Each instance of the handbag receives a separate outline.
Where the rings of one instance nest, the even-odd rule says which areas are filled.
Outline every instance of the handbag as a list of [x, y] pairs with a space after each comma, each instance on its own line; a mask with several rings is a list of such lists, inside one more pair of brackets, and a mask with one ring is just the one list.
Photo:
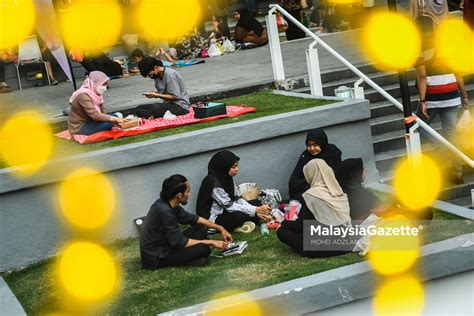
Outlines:
[[204, 46], [201, 51], [201, 57], [204, 58], [208, 58], [210, 57], [206, 48]]
[[238, 188], [242, 197], [243, 198], [247, 201], [251, 201], [256, 199], [259, 197], [260, 193], [260, 188], [257, 183], [243, 183], [238, 186]]

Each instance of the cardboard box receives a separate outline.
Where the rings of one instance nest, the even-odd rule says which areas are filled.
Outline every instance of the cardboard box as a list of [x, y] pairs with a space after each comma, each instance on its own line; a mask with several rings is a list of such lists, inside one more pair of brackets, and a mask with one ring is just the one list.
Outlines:
[[140, 126], [141, 119], [134, 119], [127, 121], [123, 123], [119, 123], [120, 128], [123, 129], [123, 130], [136, 128]]

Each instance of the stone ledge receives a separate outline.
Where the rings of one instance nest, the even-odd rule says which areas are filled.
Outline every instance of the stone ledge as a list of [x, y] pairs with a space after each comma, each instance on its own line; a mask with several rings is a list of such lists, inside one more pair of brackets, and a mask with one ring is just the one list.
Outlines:
[[[251, 297], [261, 308], [264, 315], [275, 315], [290, 314], [295, 315], [318, 311], [364, 298], [372, 296], [380, 279], [374, 272], [367, 261], [335, 269], [255, 290], [245, 293], [213, 301], [211, 306], [219, 306], [214, 311], [218, 311], [234, 305], [244, 297]], [[474, 251], [474, 234], [471, 233], [431, 244], [422, 247], [419, 259], [415, 267], [422, 282], [474, 269], [473, 255]], [[211, 304], [207, 302], [160, 314], [161, 315], [204, 315]]]

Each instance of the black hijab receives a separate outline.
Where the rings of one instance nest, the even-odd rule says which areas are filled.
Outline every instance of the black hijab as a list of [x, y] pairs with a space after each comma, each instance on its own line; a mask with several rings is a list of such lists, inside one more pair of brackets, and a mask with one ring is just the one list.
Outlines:
[[263, 32], [263, 27], [260, 22], [254, 18], [251, 14], [247, 9], [243, 8], [244, 9], [239, 9], [235, 10], [240, 16], [240, 17], [236, 25], [236, 27], [241, 27], [247, 31], [249, 32], [252, 31], [258, 36], [261, 36]]
[[306, 140], [306, 144], [310, 141], [314, 142], [321, 148], [321, 152], [318, 154], [313, 156], [306, 149], [301, 155], [290, 177], [289, 184], [289, 190], [290, 198], [295, 199], [301, 199], [301, 194], [310, 188], [308, 183], [307, 183], [303, 173], [303, 168], [310, 160], [318, 158], [324, 160], [334, 171], [341, 161], [342, 152], [336, 145], [328, 143], [328, 137], [322, 128], [317, 128], [308, 132]]
[[200, 187], [197, 200], [197, 214], [204, 218], [209, 219], [213, 201], [212, 196], [212, 192], [214, 188], [219, 187], [223, 189], [233, 201], [237, 200], [239, 197], [235, 197], [235, 191], [233, 178], [229, 175], [229, 171], [231, 168], [240, 158], [230, 151], [224, 150], [215, 154], [211, 159], [208, 165], [208, 175], [203, 180]]
[[345, 193], [359, 188], [362, 186], [363, 178], [362, 180], [363, 168], [363, 162], [361, 158], [349, 158], [340, 163], [336, 170], [335, 174], [338, 181]]
[[335, 174], [337, 179], [343, 190], [348, 196], [350, 208], [351, 220], [363, 220], [372, 213], [370, 211], [381, 204], [381, 200], [371, 192], [366, 189], [362, 186], [363, 179], [362, 176], [364, 167], [363, 166], [363, 162], [361, 158], [350, 158], [341, 162], [337, 168]]

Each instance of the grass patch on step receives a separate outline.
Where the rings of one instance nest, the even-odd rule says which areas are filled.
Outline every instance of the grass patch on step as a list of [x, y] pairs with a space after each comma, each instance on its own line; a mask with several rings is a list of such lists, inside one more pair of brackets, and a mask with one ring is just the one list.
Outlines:
[[[229, 105], [233, 105], [244, 104], [250, 107], [256, 108], [258, 112], [242, 115], [237, 117], [220, 119], [215, 121], [194, 124], [180, 127], [157, 131], [139, 135], [110, 140], [92, 144], [81, 145], [72, 141], [68, 141], [54, 137], [54, 148], [52, 158], [68, 156], [85, 152], [93, 151], [145, 141], [162, 137], [198, 130], [232, 123], [241, 122], [257, 118], [284, 113], [295, 111], [318, 106], [334, 103], [336, 101], [304, 98], [299, 98], [273, 94], [272, 91], [266, 90], [242, 96], [219, 100]], [[64, 123], [55, 127], [55, 133], [65, 129]], [[0, 159], [0, 168], [5, 168], [5, 162]]]
[[[263, 238], [257, 230], [247, 235], [233, 233], [235, 240], [248, 240], [249, 246], [243, 255], [224, 258], [210, 257], [209, 263], [204, 267], [183, 267], [169, 268], [153, 271], [141, 270], [138, 239], [129, 239], [115, 243], [111, 248], [115, 258], [119, 261], [124, 273], [120, 294], [104, 308], [103, 314], [145, 314], [150, 315], [208, 301], [217, 294], [227, 290], [247, 291], [314, 274], [362, 261], [365, 259], [354, 253], [332, 258], [316, 259], [302, 258], [277, 239], [275, 231], [271, 231], [269, 237]], [[60, 289], [56, 288], [53, 274], [54, 260], [52, 259], [23, 270], [2, 274], [5, 280], [28, 314], [39, 314], [56, 311], [59, 303], [62, 299]], [[423, 234], [423, 244], [431, 243], [464, 234], [474, 232], [474, 226], [472, 222], [441, 211], [435, 211], [430, 230]]]

